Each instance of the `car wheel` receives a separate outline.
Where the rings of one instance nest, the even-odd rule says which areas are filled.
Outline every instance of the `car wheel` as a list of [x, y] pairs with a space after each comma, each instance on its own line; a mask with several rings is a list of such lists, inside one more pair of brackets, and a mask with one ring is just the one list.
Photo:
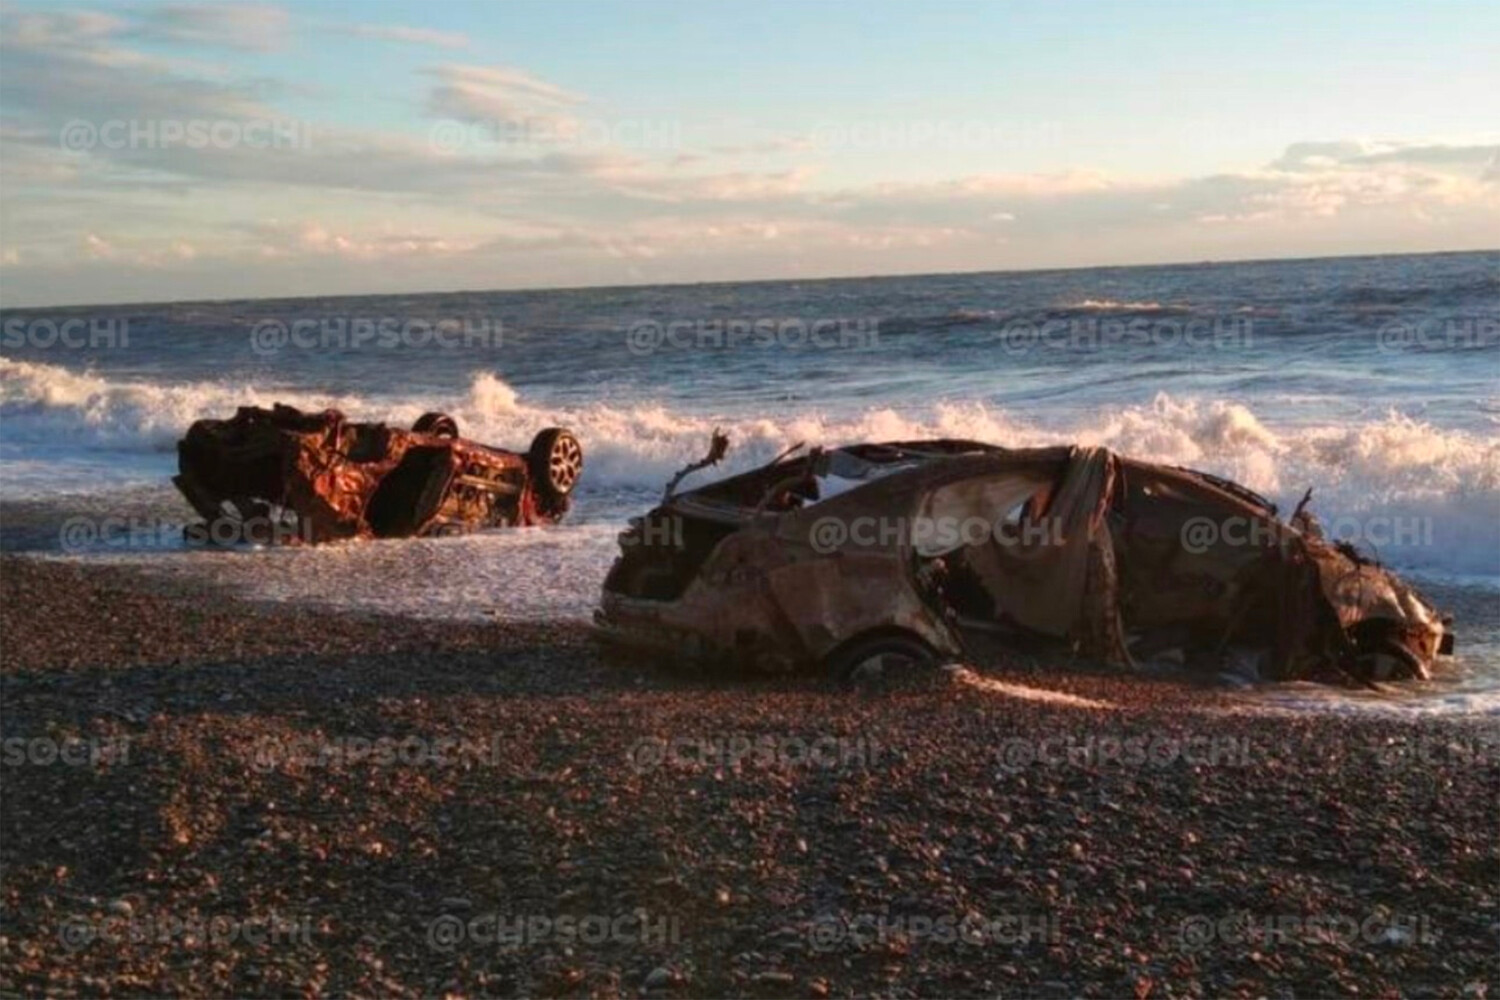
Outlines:
[[853, 640], [836, 650], [828, 659], [829, 672], [837, 681], [852, 687], [879, 690], [930, 684], [938, 679], [939, 656], [931, 647], [913, 635], [885, 633]]
[[440, 412], [429, 412], [423, 414], [414, 424], [412, 430], [418, 433], [424, 433], [442, 437], [455, 439], [459, 437], [458, 425], [453, 417]]
[[528, 451], [528, 464], [535, 488], [541, 493], [556, 499], [565, 498], [572, 492], [582, 472], [583, 456], [581, 445], [572, 432], [564, 428], [547, 428], [536, 435]]
[[1422, 680], [1428, 678], [1428, 672], [1417, 656], [1397, 642], [1381, 643], [1376, 649], [1361, 654], [1357, 659], [1358, 673], [1365, 680], [1376, 682]]

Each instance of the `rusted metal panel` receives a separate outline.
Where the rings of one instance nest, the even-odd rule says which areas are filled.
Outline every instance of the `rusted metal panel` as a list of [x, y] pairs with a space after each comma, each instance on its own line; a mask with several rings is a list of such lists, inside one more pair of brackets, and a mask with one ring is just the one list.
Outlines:
[[[657, 646], [722, 655], [754, 649], [753, 660], [779, 664], [823, 661], [869, 636], [885, 636], [886, 647], [911, 650], [914, 638], [937, 658], [962, 655], [966, 629], [1052, 639], [1097, 660], [1126, 667], [1169, 650], [1210, 670], [1232, 651], [1253, 650], [1265, 678], [1341, 679], [1362, 682], [1428, 677], [1434, 657], [1452, 647], [1446, 619], [1410, 585], [1348, 546], [1329, 544], [1301, 504], [1290, 523], [1277, 518], [1274, 505], [1242, 486], [1204, 473], [1129, 460], [1100, 448], [1003, 449], [974, 442], [940, 440], [859, 445], [791, 458], [684, 493], [667, 492], [664, 502], [621, 535], [622, 551], [607, 579], [596, 621], [604, 634], [638, 644], [649, 634]], [[933, 544], [934, 520], [988, 518], [991, 534], [955, 545]], [[1192, 545], [1190, 526], [1205, 519], [1218, 525], [1212, 545]], [[858, 538], [855, 527], [874, 524], [879, 530]], [[724, 445], [716, 439], [709, 458], [722, 458]]]
[[343, 539], [432, 535], [493, 527], [554, 523], [565, 515], [582, 466], [582, 450], [573, 434], [559, 427], [541, 431], [525, 455], [459, 438], [456, 422], [442, 414], [427, 414], [410, 430], [349, 421], [336, 409], [311, 414], [278, 404], [272, 408], [242, 407], [230, 420], [201, 420], [192, 425], [178, 446], [180, 471], [173, 481], [205, 522], [207, 537], [258, 542], [325, 542]]

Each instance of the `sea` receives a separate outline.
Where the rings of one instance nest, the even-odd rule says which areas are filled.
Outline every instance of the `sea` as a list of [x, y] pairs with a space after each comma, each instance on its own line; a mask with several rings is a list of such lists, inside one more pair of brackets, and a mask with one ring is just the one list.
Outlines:
[[[703, 454], [716, 427], [732, 437], [729, 459], [688, 484], [761, 464], [790, 446], [950, 436], [1016, 446], [1077, 442], [1237, 479], [1290, 511], [1306, 493], [1326, 529], [1406, 576], [1455, 619], [1457, 654], [1433, 682], [1393, 692], [1352, 694], [1289, 684], [1259, 695], [1279, 708], [1500, 716], [1500, 252], [715, 284], [215, 301], [0, 311], [0, 546], [37, 557], [128, 564], [152, 574], [232, 588], [248, 599], [437, 618], [588, 621], [625, 520], [650, 508], [675, 470]], [[199, 551], [180, 540], [191, 513], [170, 484], [177, 440], [194, 420], [278, 402], [405, 426], [429, 410], [454, 415], [464, 436], [521, 452], [544, 426], [569, 426], [585, 446], [586, 470], [565, 524], [449, 538], [351, 543], [325, 547]]]

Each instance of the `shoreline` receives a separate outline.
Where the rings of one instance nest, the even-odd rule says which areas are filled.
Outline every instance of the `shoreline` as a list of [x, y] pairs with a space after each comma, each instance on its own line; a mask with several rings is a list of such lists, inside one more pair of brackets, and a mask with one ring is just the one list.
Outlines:
[[[0, 724], [6, 738], [0, 991], [10, 993], [506, 995], [791, 996], [935, 995], [1164, 996], [1409, 994], [1482, 998], [1495, 984], [1500, 932], [1500, 849], [1493, 834], [1500, 759], [1488, 728], [1457, 719], [1233, 713], [1225, 695], [1168, 681], [1094, 674], [996, 673], [991, 680], [874, 697], [837, 690], [818, 679], [715, 676], [605, 652], [582, 625], [468, 624], [254, 606], [114, 567], [0, 556]], [[612, 928], [604, 940], [565, 931], [566, 918]], [[495, 919], [521, 932], [522, 941], [492, 941]], [[1072, 698], [1015, 697], [1007, 683]], [[82, 746], [90, 759], [70, 765], [57, 752]], [[458, 942], [434, 939], [437, 926], [458, 927]]]

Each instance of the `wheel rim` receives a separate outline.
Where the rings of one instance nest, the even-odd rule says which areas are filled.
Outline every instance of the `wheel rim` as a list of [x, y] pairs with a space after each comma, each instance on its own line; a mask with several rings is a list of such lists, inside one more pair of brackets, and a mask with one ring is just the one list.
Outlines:
[[582, 464], [582, 451], [579, 442], [571, 436], [561, 436], [553, 442], [548, 461], [549, 476], [554, 489], [561, 493], [570, 492], [581, 474]]

